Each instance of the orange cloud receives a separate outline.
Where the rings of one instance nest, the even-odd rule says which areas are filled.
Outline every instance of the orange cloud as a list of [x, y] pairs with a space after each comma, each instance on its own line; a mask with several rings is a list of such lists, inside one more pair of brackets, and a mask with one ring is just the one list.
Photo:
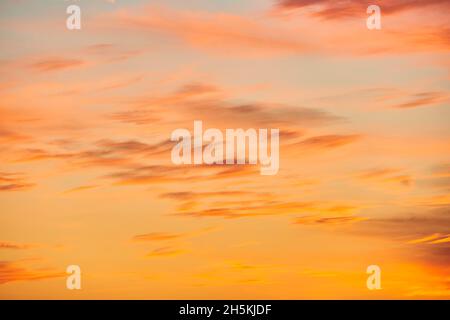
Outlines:
[[353, 134], [354, 135], [330, 135], [318, 136], [309, 138], [302, 141], [297, 144], [298, 146], [302, 146], [322, 149], [323, 148], [325, 149], [330, 148], [334, 148], [346, 145], [354, 142], [360, 139], [362, 136]]
[[192, 211], [180, 212], [176, 214], [181, 216], [202, 217], [220, 217], [228, 219], [268, 216], [275, 215], [286, 215], [304, 212], [314, 208], [313, 202], [274, 202], [268, 201], [268, 202], [250, 206], [251, 205], [243, 206], [234, 206], [214, 207], [196, 211]]
[[151, 258], [156, 257], [163, 257], [176, 256], [182, 254], [186, 252], [185, 250], [179, 249], [172, 247], [162, 247], [154, 250], [147, 254], [147, 257]]
[[314, 8], [315, 10], [310, 11], [312, 15], [324, 19], [335, 19], [364, 16], [369, 5], [374, 4], [380, 6], [383, 14], [391, 15], [403, 12], [403, 11], [419, 9], [420, 10], [429, 7], [434, 10], [446, 10], [450, 9], [449, 1], [443, 0], [411, 0], [407, 1], [401, 0], [379, 0], [375, 3], [371, 1], [351, 0], [317, 0], [278, 0], [277, 3], [278, 8], [287, 10], [298, 9], [305, 9]]
[[448, 95], [443, 92], [422, 92], [414, 95], [406, 102], [400, 103], [392, 107], [402, 109], [421, 107], [426, 106], [430, 106], [442, 103], [448, 101]]
[[162, 241], [178, 239], [179, 238], [183, 236], [180, 234], [174, 234], [158, 232], [154, 232], [152, 233], [145, 234], [139, 235], [137, 235], [132, 238], [132, 240], [137, 242], [158, 241]]
[[174, 144], [171, 140], [166, 140], [152, 144], [147, 143], [136, 140], [116, 141], [106, 139], [95, 141], [92, 147], [76, 151], [49, 151], [45, 149], [25, 149], [16, 153], [20, 155], [14, 162], [24, 162], [48, 160], [64, 160], [75, 167], [96, 166], [106, 166], [106, 167], [136, 164], [130, 155], [137, 156], [149, 156], [169, 152]]
[[186, 165], [182, 166], [170, 165], [151, 165], [147, 166], [140, 166], [129, 170], [113, 173], [105, 177], [116, 180], [115, 185], [134, 185], [159, 183], [176, 182], [182, 179], [185, 181], [205, 181], [213, 179], [226, 179], [234, 177], [253, 175], [257, 174], [258, 169], [251, 165], [238, 165], [228, 166], [224, 169], [222, 165]]
[[143, 50], [133, 49], [124, 48], [119, 45], [111, 43], [100, 43], [92, 45], [83, 48], [79, 54], [82, 55], [87, 54], [99, 58], [98, 63], [102, 63], [119, 62], [127, 60], [137, 56], [143, 53]]
[[179, 200], [183, 200], [183, 201], [196, 199], [200, 198], [204, 199], [214, 197], [224, 197], [229, 198], [227, 197], [241, 196], [252, 195], [256, 193], [241, 191], [228, 191], [206, 192], [192, 192], [175, 192], [165, 193], [160, 196], [161, 198], [165, 198]]
[[65, 191], [64, 193], [68, 194], [72, 193], [79, 192], [96, 188], [98, 186], [94, 185], [83, 185], [85, 186], [81, 186], [70, 189]]
[[[143, 124], [156, 123], [164, 127], [163, 119], [175, 119], [176, 125], [187, 125], [192, 126], [192, 121], [202, 119], [209, 125], [220, 129], [224, 123], [233, 123], [237, 127], [255, 127], [260, 126], [283, 127], [286, 135], [291, 138], [295, 135], [300, 135], [298, 126], [311, 127], [340, 122], [344, 119], [327, 112], [316, 108], [310, 108], [272, 103], [260, 103], [256, 102], [243, 104], [228, 101], [225, 97], [227, 93], [222, 89], [212, 84], [198, 83], [193, 82], [182, 86], [167, 94], [138, 97], [126, 102], [126, 110], [111, 114], [110, 118], [124, 122]], [[288, 128], [295, 126], [296, 131]], [[131, 110], [129, 105], [134, 106]]]
[[30, 183], [24, 178], [24, 174], [22, 173], [10, 173], [0, 172], [0, 192], [3, 191], [20, 191], [27, 190], [35, 186], [35, 184], [31, 183]]
[[439, 233], [435, 233], [430, 235], [416, 239], [411, 240], [406, 243], [411, 244], [418, 244], [422, 243], [435, 244], [439, 244], [443, 243], [450, 242], [450, 235], [444, 235]]
[[29, 249], [37, 246], [35, 245], [37, 244], [27, 244], [10, 242], [0, 241], [0, 249], [5, 249], [20, 250]]
[[261, 20], [250, 19], [245, 17], [231, 14], [187, 11], [179, 11], [162, 7], [147, 7], [137, 11], [119, 11], [114, 14], [113, 18], [119, 26], [146, 31], [155, 31], [169, 34], [193, 45], [211, 50], [218, 50], [225, 54], [236, 52], [247, 54], [267, 54], [285, 52], [309, 52], [309, 46], [293, 34], [285, 33], [283, 29]]
[[402, 170], [393, 168], [373, 168], [375, 169], [370, 169], [362, 172], [358, 174], [358, 178], [364, 180], [376, 182], [387, 183], [399, 184], [404, 186], [408, 186], [412, 185], [414, 180], [410, 175], [406, 174], [401, 174]]
[[81, 66], [85, 64], [85, 62], [79, 59], [64, 58], [61, 57], [57, 58], [48, 58], [37, 61], [29, 65], [34, 71], [44, 72], [57, 71], [77, 67]]
[[67, 275], [63, 272], [57, 271], [52, 269], [38, 268], [33, 269], [27, 266], [27, 260], [20, 260], [18, 261], [0, 261], [0, 284], [4, 284], [9, 282], [18, 281], [32, 281], [61, 277]]
[[[137, 30], [144, 34], [153, 33], [167, 35], [191, 46], [222, 55], [236, 55], [245, 57], [320, 53], [331, 55], [366, 55], [414, 52], [440, 52], [449, 50], [450, 42], [448, 36], [449, 30], [446, 26], [444, 18], [436, 19], [441, 25], [424, 24], [420, 19], [411, 19], [403, 24], [398, 24], [398, 28], [368, 35], [369, 31], [359, 21], [351, 20], [356, 25], [339, 24], [334, 21], [333, 17], [349, 16], [354, 18], [367, 17], [366, 10], [367, 6], [361, 8], [357, 1], [349, 3], [340, 1], [336, 10], [334, 2], [322, 1], [317, 5], [324, 10], [315, 10], [315, 16], [320, 15], [327, 18], [326, 24], [306, 15], [298, 15], [298, 23], [291, 18], [284, 19], [284, 15], [269, 13], [249, 16], [201, 11], [189, 11], [177, 10], [166, 7], [145, 7], [138, 10], [120, 10], [105, 18], [101, 25], [108, 28], [112, 21], [114, 26], [120, 26], [122, 30]], [[292, 6], [279, 6], [275, 12], [285, 12], [279, 8], [292, 8]], [[402, 12], [392, 7], [387, 12]], [[316, 2], [306, 1], [306, 8]], [[314, 29], [314, 36], [306, 31]], [[385, 3], [384, 8], [390, 7]], [[442, 6], [447, 6], [443, 1]]]
[[300, 217], [295, 219], [294, 224], [307, 225], [335, 225], [352, 223], [366, 220], [368, 219], [363, 217], [349, 216], [344, 216], [326, 217], [310, 216], [306, 216], [304, 217]]
[[29, 141], [31, 140], [31, 137], [27, 135], [4, 129], [0, 129], [0, 141], [2, 141], [2, 143], [15, 143]]

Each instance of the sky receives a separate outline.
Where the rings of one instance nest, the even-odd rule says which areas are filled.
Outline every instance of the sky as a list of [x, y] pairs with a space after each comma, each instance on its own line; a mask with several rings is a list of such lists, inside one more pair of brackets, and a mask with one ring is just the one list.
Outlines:
[[[318, 1], [298, 0], [195, 0], [187, 1], [95, 0], [89, 1], [5, 0], [0, 3], [0, 142], [0, 299], [450, 299], [450, 58], [449, 2], [441, 0]], [[173, 165], [171, 132], [181, 127], [192, 131], [194, 120], [202, 120], [204, 128], [276, 128], [280, 130], [280, 167], [277, 175], [261, 176], [257, 165]], [[66, 289], [66, 267], [78, 264], [82, 275], [82, 290]], [[381, 6], [381, 30], [366, 29], [367, 8], [371, 3]], [[67, 7], [73, 3], [81, 7], [81, 30], [66, 29]], [[381, 270], [381, 290], [368, 290], [366, 268], [377, 264]]]

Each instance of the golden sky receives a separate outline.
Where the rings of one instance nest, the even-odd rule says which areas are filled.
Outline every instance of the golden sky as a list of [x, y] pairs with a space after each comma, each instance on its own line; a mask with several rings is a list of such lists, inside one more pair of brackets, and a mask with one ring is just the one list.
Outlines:
[[[381, 0], [382, 30], [367, 30], [367, 1], [295, 0], [196, 0], [36, 1], [5, 0], [0, 3], [0, 142], [0, 299], [61, 299], [450, 299], [450, 88], [449, 84], [450, 48], [449, 2], [441, 0]], [[204, 128], [280, 128], [280, 168], [277, 175], [263, 176], [255, 165], [174, 165], [171, 160], [171, 132], [178, 128], [193, 129], [193, 120], [202, 120]], [[72, 3], [81, 6], [82, 30], [66, 29], [66, 7]], [[67, 265], [79, 265], [82, 271], [82, 290], [66, 289]], [[380, 266], [382, 290], [368, 291], [366, 269], [370, 265]]]

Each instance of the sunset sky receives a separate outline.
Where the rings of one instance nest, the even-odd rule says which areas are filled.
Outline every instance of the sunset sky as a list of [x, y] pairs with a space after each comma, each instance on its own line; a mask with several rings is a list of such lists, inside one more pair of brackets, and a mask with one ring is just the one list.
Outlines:
[[[0, 4], [0, 267], [0, 299], [450, 299], [450, 47], [449, 0], [312, 1], [308, 0], [79, 0], [3, 0]], [[202, 120], [204, 128], [278, 128], [280, 132], [280, 167], [277, 175], [261, 176], [258, 165], [174, 165], [171, 160], [171, 132], [179, 127], [193, 131], [193, 120]], [[66, 267], [79, 264], [82, 272], [82, 290], [66, 289]], [[370, 264], [381, 267], [381, 290], [366, 289], [366, 269]], [[80, 5], [82, 30], [66, 29], [67, 7], [72, 4]], [[381, 6], [382, 30], [367, 30], [368, 4]]]

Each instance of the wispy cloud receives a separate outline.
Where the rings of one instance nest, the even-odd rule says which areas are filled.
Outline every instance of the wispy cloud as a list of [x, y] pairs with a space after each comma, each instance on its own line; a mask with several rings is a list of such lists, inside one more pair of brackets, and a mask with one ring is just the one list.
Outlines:
[[367, 220], [367, 218], [354, 216], [344, 216], [326, 217], [310, 216], [306, 216], [304, 217], [300, 217], [295, 219], [294, 224], [303, 225], [336, 225], [352, 223], [360, 221]]
[[360, 135], [352, 134], [350, 135], [327, 135], [311, 137], [304, 140], [298, 143], [297, 145], [300, 146], [323, 149], [334, 148], [347, 145], [356, 141], [362, 137]]
[[132, 238], [133, 241], [138, 242], [144, 242], [163, 241], [172, 240], [181, 238], [184, 235], [180, 234], [176, 234], [159, 232], [152, 232], [152, 233], [137, 235]]
[[94, 189], [98, 187], [97, 185], [82, 185], [84, 186], [80, 186], [73, 188], [69, 189], [63, 192], [66, 194], [76, 193], [79, 192]]
[[218, 217], [228, 219], [244, 218], [259, 217], [277, 215], [286, 215], [307, 212], [313, 208], [314, 208], [314, 204], [310, 202], [271, 202], [270, 201], [257, 205], [244, 205], [240, 206], [238, 205], [234, 206], [230, 205], [221, 207], [214, 207], [196, 211], [192, 211], [180, 212], [176, 214], [181, 216], [200, 217]]
[[[167, 7], [153, 7], [142, 8], [138, 11], [123, 10], [116, 13], [111, 17], [119, 26], [148, 32], [153, 31], [169, 34], [192, 45], [211, 50], [225, 53], [237, 53], [247, 55], [264, 55], [282, 52], [307, 52], [310, 48], [292, 34], [288, 35], [277, 26], [271, 25], [267, 21], [250, 19], [243, 16], [221, 13], [182, 11], [174, 10]], [[216, 44], [221, 43], [220, 49]]]
[[0, 241], [0, 249], [22, 250], [38, 247], [37, 246], [39, 245], [35, 244], [23, 243], [10, 242], [4, 241]]
[[395, 108], [404, 109], [422, 107], [427, 106], [431, 106], [443, 103], [449, 101], [448, 94], [441, 92], [423, 92], [412, 95], [414, 96], [409, 97], [408, 101], [397, 104], [392, 107]]
[[[162, 194], [160, 197], [164, 199], [165, 198], [177, 200], [184, 200], [182, 201], [191, 200], [211, 198], [223, 197], [227, 198], [236, 196], [243, 197], [250, 195], [257, 195], [257, 193], [246, 191], [241, 191], [228, 191], [194, 192], [189, 191], [183, 192], [171, 192]], [[261, 196], [269, 196], [266, 194]]]
[[[343, 24], [336, 24], [335, 19], [367, 17], [366, 11], [368, 4], [355, 1], [342, 1], [281, 1], [275, 11], [283, 14], [242, 15], [204, 11], [177, 10], [169, 7], [145, 7], [138, 10], [120, 10], [103, 19], [116, 21], [113, 25], [133, 31], [139, 31], [143, 34], [153, 33], [167, 35], [179, 40], [182, 45], [187, 45], [221, 55], [233, 55], [241, 57], [264, 57], [278, 55], [292, 55], [316, 53], [338, 55], [361, 55], [386, 54], [405, 52], [446, 51], [450, 45], [444, 15], [440, 19], [442, 26], [423, 24], [417, 25], [417, 18], [397, 28], [369, 37], [366, 30]], [[429, 6], [425, 1], [415, 2], [408, 6], [403, 1], [392, 4], [387, 1], [381, 5], [386, 15], [402, 12], [408, 8], [422, 9]], [[302, 15], [297, 23], [293, 23], [293, 19], [283, 19], [285, 12], [290, 13], [293, 8], [302, 9], [306, 8], [310, 15]], [[444, 9], [449, 6], [445, 1], [430, 1]], [[299, 30], [308, 30], [315, 29], [314, 36], [305, 32], [299, 34]], [[328, 32], [331, 26], [334, 33]], [[322, 21], [317, 21], [318, 16]], [[327, 24], [323, 25], [324, 20]]]
[[22, 191], [27, 190], [35, 186], [35, 184], [33, 183], [28, 182], [23, 173], [12, 173], [0, 172], [0, 192], [3, 191]]
[[44, 268], [38, 268], [30, 266], [29, 261], [25, 260], [20, 260], [16, 261], [0, 261], [0, 284], [4, 284], [9, 282], [20, 281], [32, 281], [62, 277], [66, 275], [65, 273], [54, 269]]
[[[369, 5], [374, 4], [370, 1], [350, 0], [345, 1], [325, 0], [314, 1], [308, 0], [277, 0], [277, 5], [283, 9], [312, 9], [308, 11], [313, 15], [325, 19], [335, 19], [364, 16], [367, 8]], [[415, 0], [411, 1], [397, 0], [379, 0], [376, 4], [382, 8], [383, 14], [391, 15], [403, 12], [409, 10], [423, 9], [428, 7], [432, 7], [432, 9], [445, 10], [450, 8], [448, 1], [442, 0]]]
[[406, 243], [411, 244], [418, 244], [422, 243], [433, 244], [438, 244], [443, 243], [450, 242], [450, 236], [449, 234], [445, 235], [447, 234], [434, 233], [434, 234], [429, 235], [416, 239], [410, 240]]
[[31, 69], [40, 72], [46, 72], [57, 71], [71, 68], [80, 67], [86, 63], [82, 60], [78, 59], [64, 58], [60, 57], [58, 58], [48, 58], [44, 59], [34, 62], [29, 65]]
[[148, 258], [163, 257], [169, 257], [181, 255], [181, 254], [186, 253], [186, 250], [181, 249], [173, 247], [161, 247], [156, 249], [155, 249], [149, 253], [147, 255]]
[[367, 181], [381, 183], [396, 184], [404, 186], [410, 186], [413, 184], [414, 180], [412, 176], [403, 172], [403, 170], [394, 168], [372, 168], [374, 169], [369, 169], [361, 172], [357, 174], [358, 178], [362, 180]]

